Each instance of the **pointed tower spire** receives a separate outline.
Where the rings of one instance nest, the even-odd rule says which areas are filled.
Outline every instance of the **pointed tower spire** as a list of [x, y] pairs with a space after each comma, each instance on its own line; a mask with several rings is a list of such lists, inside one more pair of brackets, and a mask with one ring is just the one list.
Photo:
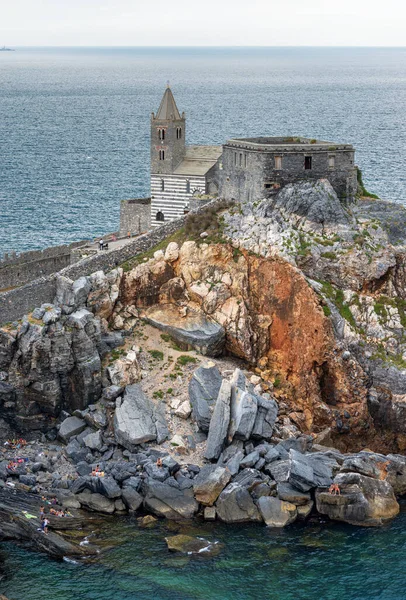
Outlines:
[[168, 82], [167, 87], [164, 94], [159, 108], [156, 117], [157, 120], [180, 120], [181, 116], [178, 109], [173, 95]]

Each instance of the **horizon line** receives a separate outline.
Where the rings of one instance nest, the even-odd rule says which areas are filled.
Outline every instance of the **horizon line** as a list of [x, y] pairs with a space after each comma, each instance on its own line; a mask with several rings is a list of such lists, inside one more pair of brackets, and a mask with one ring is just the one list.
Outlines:
[[[53, 44], [38, 45], [26, 44], [28, 45], [14, 44], [16, 45], [11, 44], [12, 47], [17, 48], [231, 48], [315, 48], [395, 48], [406, 49], [406, 45], [341, 45], [305, 44], [293, 45], [289, 44], [269, 45], [185, 45], [158, 45], [154, 44], [136, 45], [117, 45], [113, 44], [101, 45], [86, 45], [74, 44], [52, 45]], [[9, 48], [9, 45], [4, 46]]]

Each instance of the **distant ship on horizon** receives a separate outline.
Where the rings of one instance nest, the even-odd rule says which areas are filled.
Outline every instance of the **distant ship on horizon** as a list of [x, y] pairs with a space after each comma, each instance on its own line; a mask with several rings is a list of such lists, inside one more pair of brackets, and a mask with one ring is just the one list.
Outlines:
[[9, 48], [5, 46], [1, 47], [0, 48], [0, 52], [3, 51], [15, 51], [15, 49]]

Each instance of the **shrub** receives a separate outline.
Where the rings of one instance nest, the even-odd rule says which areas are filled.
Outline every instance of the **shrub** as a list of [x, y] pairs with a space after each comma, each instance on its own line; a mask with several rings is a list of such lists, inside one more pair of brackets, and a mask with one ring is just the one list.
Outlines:
[[191, 363], [196, 363], [197, 361], [195, 357], [184, 355], [182, 355], [178, 357], [177, 362], [178, 365], [184, 366]]
[[164, 358], [164, 353], [158, 350], [150, 350], [148, 351], [152, 358], [156, 360], [163, 360]]

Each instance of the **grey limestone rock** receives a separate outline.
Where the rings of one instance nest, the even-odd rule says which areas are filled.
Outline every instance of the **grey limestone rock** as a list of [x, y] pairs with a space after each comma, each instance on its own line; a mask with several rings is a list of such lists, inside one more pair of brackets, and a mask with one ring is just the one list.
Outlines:
[[122, 491], [122, 498], [124, 503], [127, 507], [129, 511], [134, 512], [139, 509], [143, 502], [143, 497], [133, 488], [129, 486], [125, 486]]
[[330, 487], [333, 475], [331, 461], [325, 461], [319, 457], [312, 457], [312, 455], [304, 455], [292, 449], [290, 452], [290, 464], [289, 483], [294, 487], [301, 491], [306, 492], [315, 487]]
[[272, 439], [273, 431], [278, 412], [278, 405], [274, 399], [266, 399], [257, 395], [257, 402], [258, 408], [252, 432], [252, 437], [256, 439], [268, 440]]
[[103, 441], [102, 436], [100, 431], [96, 431], [98, 432], [91, 433], [86, 436], [83, 441], [86, 447], [91, 449], [92, 450], [98, 450], [100, 451], [103, 445]]
[[257, 412], [257, 397], [249, 391], [244, 374], [238, 369], [236, 369], [231, 380], [231, 392], [230, 423], [228, 437], [230, 442], [234, 437], [238, 439], [247, 440], [251, 437], [252, 432], [256, 418]]
[[74, 436], [80, 434], [86, 427], [86, 422], [82, 419], [77, 418], [79, 417], [69, 417], [63, 421], [58, 432], [58, 436], [63, 442], [68, 443], [69, 439]]
[[144, 504], [145, 508], [158, 516], [165, 517], [172, 520], [190, 519], [196, 514], [199, 505], [193, 496], [193, 489], [188, 489], [180, 490], [170, 485], [149, 479], [144, 486], [145, 495]]
[[259, 458], [259, 452], [255, 450], [249, 454], [241, 461], [240, 466], [242, 469], [247, 468], [254, 467], [257, 462], [258, 462]]
[[297, 516], [297, 510], [295, 505], [288, 502], [283, 501], [278, 498], [269, 496], [261, 496], [257, 502], [260, 513], [267, 526], [274, 527], [283, 527], [293, 522]]
[[157, 436], [156, 426], [154, 420], [154, 405], [150, 399], [146, 396], [139, 385], [134, 384], [127, 387], [124, 394], [122, 404], [115, 409], [114, 424], [115, 435], [116, 441], [126, 448], [131, 451], [138, 445], [145, 442], [156, 440]]
[[279, 499], [297, 505], [304, 505], [310, 502], [311, 498], [310, 493], [304, 492], [299, 491], [293, 487], [288, 483], [279, 483], [277, 486], [277, 495]]
[[186, 316], [180, 319], [177, 307], [171, 304], [154, 305], [146, 310], [145, 319], [151, 324], [159, 329], [168, 333], [176, 342], [192, 347], [205, 356], [218, 356], [222, 353], [225, 342], [225, 331], [223, 327], [214, 321], [207, 318], [203, 312], [189, 310]]
[[95, 483], [95, 491], [100, 494], [108, 498], [112, 499], [121, 498], [121, 489], [113, 478], [108, 476], [100, 477], [92, 478], [92, 483]]
[[356, 473], [341, 473], [335, 477], [334, 482], [338, 484], [340, 491], [340, 495], [334, 495], [322, 489], [316, 490], [316, 504], [318, 512], [325, 515], [334, 520], [347, 522], [351, 524], [365, 526], [380, 526], [397, 515], [399, 511], [399, 505], [396, 500], [392, 486], [386, 481], [379, 480]]
[[82, 506], [94, 511], [106, 514], [112, 514], [115, 510], [115, 505], [114, 500], [108, 498], [98, 493], [93, 493], [86, 489], [77, 496], [78, 499]]
[[208, 460], [214, 460], [218, 459], [223, 449], [227, 436], [230, 419], [230, 407], [231, 385], [227, 380], [223, 380], [214, 409], [212, 418], [210, 424], [205, 455]]
[[192, 414], [199, 428], [203, 431], [208, 431], [210, 426], [211, 414], [210, 407], [214, 406], [218, 396], [222, 382], [222, 377], [216, 365], [212, 362], [208, 362], [195, 370], [189, 384], [189, 398], [192, 408]]
[[233, 482], [226, 487], [221, 493], [216, 503], [216, 508], [217, 516], [223, 521], [229, 523], [234, 523], [250, 521], [260, 521], [261, 517], [255, 504], [248, 490], [237, 483]]
[[229, 482], [231, 478], [231, 474], [228, 469], [217, 465], [205, 465], [200, 471], [193, 481], [193, 487], [196, 500], [206, 506], [211, 506], [213, 505], [224, 488]]

